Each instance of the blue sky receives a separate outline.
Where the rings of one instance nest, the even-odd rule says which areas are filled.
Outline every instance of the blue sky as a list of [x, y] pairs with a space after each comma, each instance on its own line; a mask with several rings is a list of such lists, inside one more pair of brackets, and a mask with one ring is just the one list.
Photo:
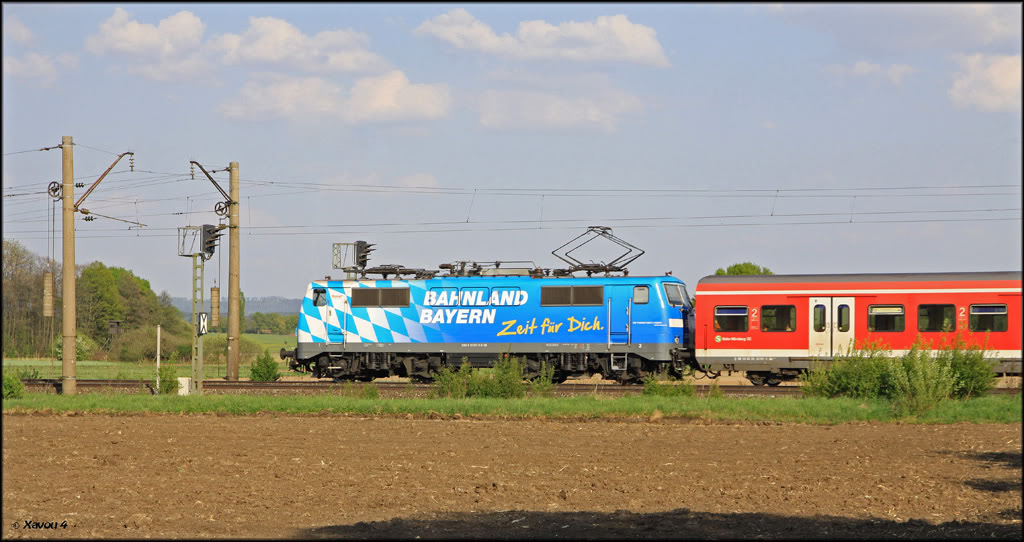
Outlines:
[[[3, 9], [3, 234], [41, 255], [48, 254], [53, 205], [44, 188], [62, 175], [60, 150], [29, 152], [74, 137], [75, 176], [88, 187], [121, 152], [135, 152], [134, 172], [125, 158], [81, 206], [108, 217], [147, 224], [139, 230], [112, 218], [76, 219], [76, 260], [125, 267], [176, 297], [190, 295], [191, 261], [178, 256], [177, 228], [216, 222], [217, 191], [198, 170], [191, 180], [190, 159], [216, 170], [240, 162], [241, 286], [247, 296], [300, 296], [309, 280], [343, 273], [331, 269], [332, 243], [366, 240], [377, 245], [371, 263], [430, 268], [449, 261], [529, 260], [548, 268], [562, 264], [550, 252], [594, 225], [611, 226], [615, 234], [647, 252], [629, 267], [632, 275], [671, 272], [690, 284], [732, 262], [753, 261], [780, 273], [903, 272], [1014, 270], [1021, 269], [1021, 4], [971, 5], [637, 4], [4, 4]], [[227, 235], [218, 254], [206, 264], [206, 285], [227, 285]], [[608, 262], [620, 254], [615, 246], [593, 243], [581, 256]], [[57, 216], [55, 254], [60, 257], [61, 222]], [[227, 172], [214, 175], [227, 191]]]

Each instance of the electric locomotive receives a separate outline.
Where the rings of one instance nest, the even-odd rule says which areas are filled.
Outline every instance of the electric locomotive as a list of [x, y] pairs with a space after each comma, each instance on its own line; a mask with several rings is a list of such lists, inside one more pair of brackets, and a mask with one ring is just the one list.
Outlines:
[[[584, 264], [570, 257], [573, 268], [556, 270], [495, 265], [490, 267], [471, 262], [442, 265], [438, 272], [392, 266], [354, 269], [364, 276], [356, 279], [312, 281], [305, 290], [296, 331], [297, 349], [280, 353], [294, 370], [310, 372], [316, 378], [364, 380], [395, 375], [426, 381], [443, 367], [457, 368], [465, 362], [475, 367], [490, 367], [503, 356], [517, 356], [523, 359], [525, 377], [539, 376], [543, 365], [554, 370], [554, 380], [597, 374], [626, 384], [662, 370], [680, 375], [692, 359], [694, 314], [691, 299], [682, 280], [672, 276], [628, 276], [623, 265], [628, 252], [610, 264]], [[597, 227], [587, 232], [627, 245], [611, 235], [610, 229]], [[360, 250], [364, 253], [369, 245], [357, 241], [357, 262]], [[366, 279], [366, 274], [382, 274], [383, 280]], [[590, 277], [573, 276], [574, 271], [585, 271]], [[591, 276], [602, 271], [606, 276]]]

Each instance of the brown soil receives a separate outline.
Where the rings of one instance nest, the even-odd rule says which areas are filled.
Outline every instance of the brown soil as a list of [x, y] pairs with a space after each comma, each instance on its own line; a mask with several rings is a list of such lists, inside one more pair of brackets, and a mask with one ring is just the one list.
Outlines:
[[[84, 538], [201, 537], [260, 538], [586, 538], [859, 538], [1021, 538], [1021, 425], [942, 425], [851, 424], [835, 426], [756, 424], [707, 424], [664, 418], [611, 421], [367, 418], [350, 416], [3, 415], [3, 538], [38, 537]], [[55, 522], [56, 529], [26, 529], [24, 521]]]

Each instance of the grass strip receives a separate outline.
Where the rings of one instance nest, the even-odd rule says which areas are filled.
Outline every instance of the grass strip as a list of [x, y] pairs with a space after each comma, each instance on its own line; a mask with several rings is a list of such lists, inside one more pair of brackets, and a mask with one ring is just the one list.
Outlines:
[[302, 414], [346, 413], [359, 415], [474, 416], [505, 418], [582, 418], [601, 419], [658, 417], [721, 422], [763, 422], [827, 424], [858, 422], [890, 422], [938, 424], [961, 423], [1022, 423], [1022, 396], [990, 396], [963, 401], [949, 401], [924, 414], [913, 417], [896, 417], [888, 401], [839, 398], [743, 398], [655, 397], [639, 396], [608, 398], [589, 395], [561, 398], [496, 399], [492, 398], [449, 399], [391, 398], [369, 399], [339, 395], [283, 396], [210, 395], [200, 396], [165, 396], [88, 393], [71, 396], [29, 392], [23, 399], [3, 399], [3, 413], [44, 412], [205, 414], [214, 413], [245, 415], [264, 413]]

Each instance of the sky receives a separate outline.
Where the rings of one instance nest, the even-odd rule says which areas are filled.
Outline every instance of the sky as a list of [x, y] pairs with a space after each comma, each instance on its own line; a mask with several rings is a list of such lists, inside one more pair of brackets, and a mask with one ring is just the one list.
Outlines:
[[[750, 260], [779, 274], [989, 271], [1022, 269], [1021, 4], [274, 4], [65, 4], [3, 3], [3, 238], [61, 260], [61, 206], [46, 194], [48, 184], [61, 178], [61, 149], [43, 150], [73, 136], [75, 180], [89, 187], [123, 152], [129, 152], [82, 204], [96, 219], [76, 215], [76, 262], [129, 268], [159, 292], [190, 298], [192, 244], [178, 229], [221, 221], [213, 210], [222, 195], [191, 161], [201, 163], [227, 192], [229, 162], [239, 163], [240, 287], [247, 297], [301, 297], [309, 281], [345, 274], [332, 267], [332, 244], [364, 240], [376, 245], [369, 263], [432, 269], [452, 261], [527, 261], [547, 269], [566, 266], [551, 253], [599, 224], [645, 253], [629, 265], [630, 275], [675, 275], [691, 286], [720, 267]], [[608, 263], [623, 254], [622, 247], [598, 238], [573, 254], [583, 262]], [[205, 268], [205, 286], [228, 286], [227, 234]]]

